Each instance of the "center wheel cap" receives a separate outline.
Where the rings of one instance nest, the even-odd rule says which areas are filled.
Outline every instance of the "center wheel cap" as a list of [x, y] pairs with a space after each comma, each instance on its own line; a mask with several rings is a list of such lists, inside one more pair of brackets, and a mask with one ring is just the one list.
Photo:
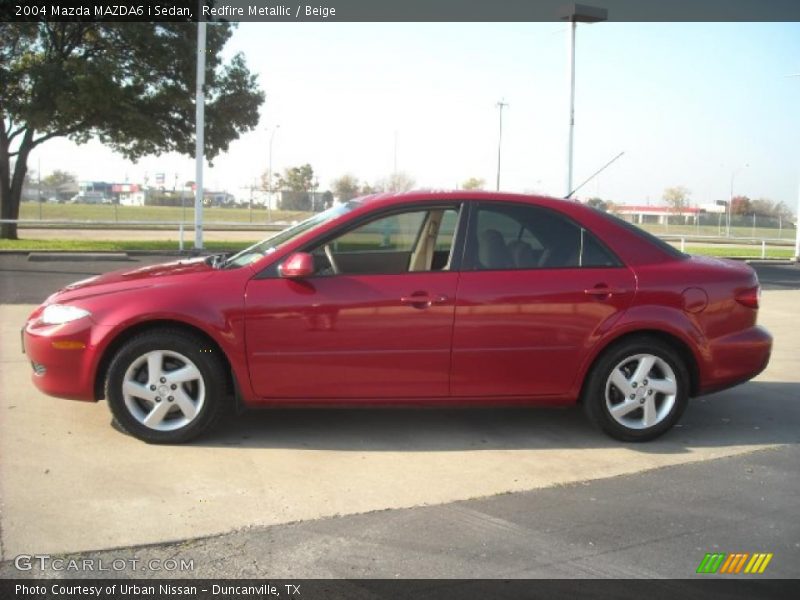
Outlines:
[[169, 389], [166, 385], [162, 385], [158, 387], [158, 391], [159, 395], [164, 396], [165, 396], [169, 393]]

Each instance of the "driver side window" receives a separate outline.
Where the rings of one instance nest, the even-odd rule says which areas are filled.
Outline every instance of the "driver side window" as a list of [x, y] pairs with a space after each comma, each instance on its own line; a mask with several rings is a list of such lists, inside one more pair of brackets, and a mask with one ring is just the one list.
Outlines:
[[344, 233], [312, 250], [316, 275], [349, 274], [396, 274], [414, 271], [445, 270], [449, 264], [454, 229], [458, 213], [454, 208], [435, 208], [390, 214], [361, 225]]

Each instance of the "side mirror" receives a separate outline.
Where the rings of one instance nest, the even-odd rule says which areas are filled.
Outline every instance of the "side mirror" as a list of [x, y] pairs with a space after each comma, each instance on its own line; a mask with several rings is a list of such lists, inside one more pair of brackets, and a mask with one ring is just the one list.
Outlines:
[[311, 254], [303, 252], [298, 252], [291, 255], [280, 265], [279, 270], [281, 277], [286, 278], [303, 278], [312, 276], [314, 273], [314, 260]]

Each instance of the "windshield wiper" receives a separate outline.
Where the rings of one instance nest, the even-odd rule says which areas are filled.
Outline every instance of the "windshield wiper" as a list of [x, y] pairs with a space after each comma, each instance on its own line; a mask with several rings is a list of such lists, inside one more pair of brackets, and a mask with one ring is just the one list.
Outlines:
[[216, 269], [223, 267], [229, 253], [221, 253], [219, 254], [213, 255], [206, 257], [206, 263]]

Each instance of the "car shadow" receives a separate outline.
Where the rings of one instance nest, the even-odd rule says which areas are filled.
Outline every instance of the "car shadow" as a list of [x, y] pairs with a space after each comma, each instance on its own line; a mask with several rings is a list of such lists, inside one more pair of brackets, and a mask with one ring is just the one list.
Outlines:
[[579, 407], [563, 408], [529, 408], [397, 409], [393, 408], [335, 409], [272, 409], [248, 412], [227, 418], [215, 431], [192, 444], [201, 447], [269, 448], [371, 452], [434, 452], [521, 449], [579, 449], [625, 447], [642, 453], [663, 454], [688, 453], [694, 448], [792, 444], [800, 442], [800, 383], [751, 382], [733, 389], [692, 400], [678, 425], [659, 439], [646, 443], [622, 443], [608, 437], [590, 424]]

